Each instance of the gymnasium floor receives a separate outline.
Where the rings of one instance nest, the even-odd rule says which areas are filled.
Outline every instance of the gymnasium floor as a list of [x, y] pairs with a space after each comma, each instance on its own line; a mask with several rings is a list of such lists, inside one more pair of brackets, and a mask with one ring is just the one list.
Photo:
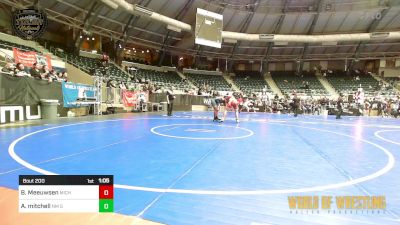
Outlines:
[[[211, 112], [178, 112], [172, 117], [155, 114], [122, 114], [117, 116], [85, 117], [74, 119], [60, 119], [56, 121], [34, 121], [30, 126], [0, 127], [0, 186], [17, 190], [19, 174], [113, 174], [115, 181], [115, 212], [125, 215], [130, 215], [165, 224], [180, 225], [192, 224], [199, 225], [250, 224], [254, 225], [283, 224], [400, 224], [400, 167], [396, 160], [400, 158], [400, 119], [346, 117], [338, 121], [333, 117], [280, 115], [257, 113], [241, 113], [241, 124], [236, 124], [231, 113], [228, 120], [221, 124], [211, 122]], [[386, 196], [386, 210], [338, 210], [334, 211], [320, 210], [289, 210], [288, 197], [297, 195], [318, 196]]]

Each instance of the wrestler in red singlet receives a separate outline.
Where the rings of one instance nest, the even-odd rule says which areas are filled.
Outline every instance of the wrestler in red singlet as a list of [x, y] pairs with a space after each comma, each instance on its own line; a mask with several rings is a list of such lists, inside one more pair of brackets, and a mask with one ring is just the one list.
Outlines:
[[226, 96], [224, 97], [225, 103], [225, 109], [223, 115], [223, 120], [220, 122], [223, 122], [224, 121], [226, 117], [227, 111], [228, 108], [233, 109], [235, 112], [236, 122], [239, 122], [238, 112], [239, 106], [237, 99], [233, 96]]

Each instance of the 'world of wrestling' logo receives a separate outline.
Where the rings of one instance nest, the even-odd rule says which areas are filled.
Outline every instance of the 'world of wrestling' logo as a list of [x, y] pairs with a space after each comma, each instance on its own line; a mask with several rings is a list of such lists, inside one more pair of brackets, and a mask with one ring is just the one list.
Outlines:
[[31, 8], [29, 9], [24, 9], [15, 11], [12, 18], [12, 24], [13, 30], [16, 35], [24, 39], [30, 40], [39, 38], [45, 30], [47, 26], [47, 16], [43, 11]]

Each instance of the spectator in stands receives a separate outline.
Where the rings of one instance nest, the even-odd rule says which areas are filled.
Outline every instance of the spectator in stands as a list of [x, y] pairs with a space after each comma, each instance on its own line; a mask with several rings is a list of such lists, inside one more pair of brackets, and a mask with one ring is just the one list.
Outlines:
[[263, 91], [260, 98], [261, 98], [263, 109], [264, 112], [268, 112], [272, 111], [270, 109], [271, 103], [269, 97], [269, 96], [263, 88]]
[[65, 71], [57, 73], [57, 81], [62, 82], [67, 82], [67, 73]]
[[384, 102], [383, 103], [384, 107], [383, 108], [383, 117], [388, 117], [390, 116], [392, 111], [391, 106], [391, 101], [385, 98]]
[[5, 73], [9, 73], [12, 74], [15, 68], [14, 69], [14, 64], [12, 63], [7, 63], [2, 69], [1, 71]]
[[371, 112], [372, 106], [372, 105], [370, 101], [371, 100], [366, 100], [364, 105], [364, 109], [367, 110], [368, 110], [368, 115], [369, 117]]
[[154, 93], [162, 93], [162, 90], [160, 86], [156, 86]]
[[54, 69], [53, 69], [49, 71], [47, 75], [47, 78], [49, 82], [58, 81], [58, 78]]
[[143, 112], [147, 111], [146, 99], [145, 94], [141, 93], [139, 94], [138, 94], [137, 98], [139, 102], [139, 110]]
[[116, 85], [115, 85], [113, 80], [112, 79], [108, 79], [107, 84], [106, 82], [106, 87], [109, 88], [116, 88]]
[[321, 113], [321, 104], [318, 102], [320, 101], [314, 100], [312, 104], [312, 114], [315, 115], [315, 114], [320, 115]]
[[120, 82], [119, 87], [121, 90], [126, 90], [127, 88], [127, 84], [126, 86], [125, 82]]
[[107, 102], [110, 103], [114, 103], [114, 92], [112, 88], [116, 88], [117, 87], [117, 83], [116, 82], [118, 81], [115, 81], [110, 78], [106, 83]]
[[176, 98], [173, 92], [173, 88], [170, 89], [172, 90], [167, 90], [166, 94], [167, 96], [167, 114], [168, 116], [172, 116], [173, 106], [174, 99]]
[[255, 107], [252, 106], [254, 106], [254, 102], [250, 99], [246, 97], [245, 99], [244, 97], [244, 100], [241, 110], [242, 113], [245, 109], [247, 113], [248, 112]]
[[39, 63], [35, 63], [34, 62], [33, 67], [30, 72], [30, 73], [32, 77], [38, 79], [42, 79], [41, 73], [42, 71], [41, 72], [42, 67]]
[[62, 77], [62, 72], [58, 72], [57, 75], [57, 79], [59, 82], [63, 82], [64, 81]]
[[14, 76], [22, 77], [23, 76], [30, 76], [25, 70], [25, 68], [23, 64], [21, 63], [17, 63], [17, 64], [14, 70]]
[[41, 75], [42, 79], [47, 79], [49, 76], [49, 71], [50, 73], [48, 66], [46, 65], [42, 65], [40, 71], [41, 71]]
[[105, 53], [103, 53], [101, 57], [101, 64], [103, 67], [107, 67], [110, 59], [108, 55]]
[[393, 102], [392, 107], [392, 114], [396, 119], [400, 114], [400, 100], [396, 100], [398, 101]]
[[66, 70], [64, 70], [61, 74], [61, 78], [64, 82], [68, 82], [68, 75]]

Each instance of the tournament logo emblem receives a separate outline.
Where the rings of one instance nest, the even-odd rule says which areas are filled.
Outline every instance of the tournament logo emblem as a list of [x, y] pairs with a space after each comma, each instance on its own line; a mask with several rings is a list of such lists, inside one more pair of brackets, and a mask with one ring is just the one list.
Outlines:
[[39, 38], [45, 30], [47, 26], [47, 18], [46, 14], [42, 11], [34, 9], [24, 9], [20, 10], [17, 10], [13, 15], [12, 19], [12, 23], [13, 29], [16, 35], [24, 39], [30, 40]]

